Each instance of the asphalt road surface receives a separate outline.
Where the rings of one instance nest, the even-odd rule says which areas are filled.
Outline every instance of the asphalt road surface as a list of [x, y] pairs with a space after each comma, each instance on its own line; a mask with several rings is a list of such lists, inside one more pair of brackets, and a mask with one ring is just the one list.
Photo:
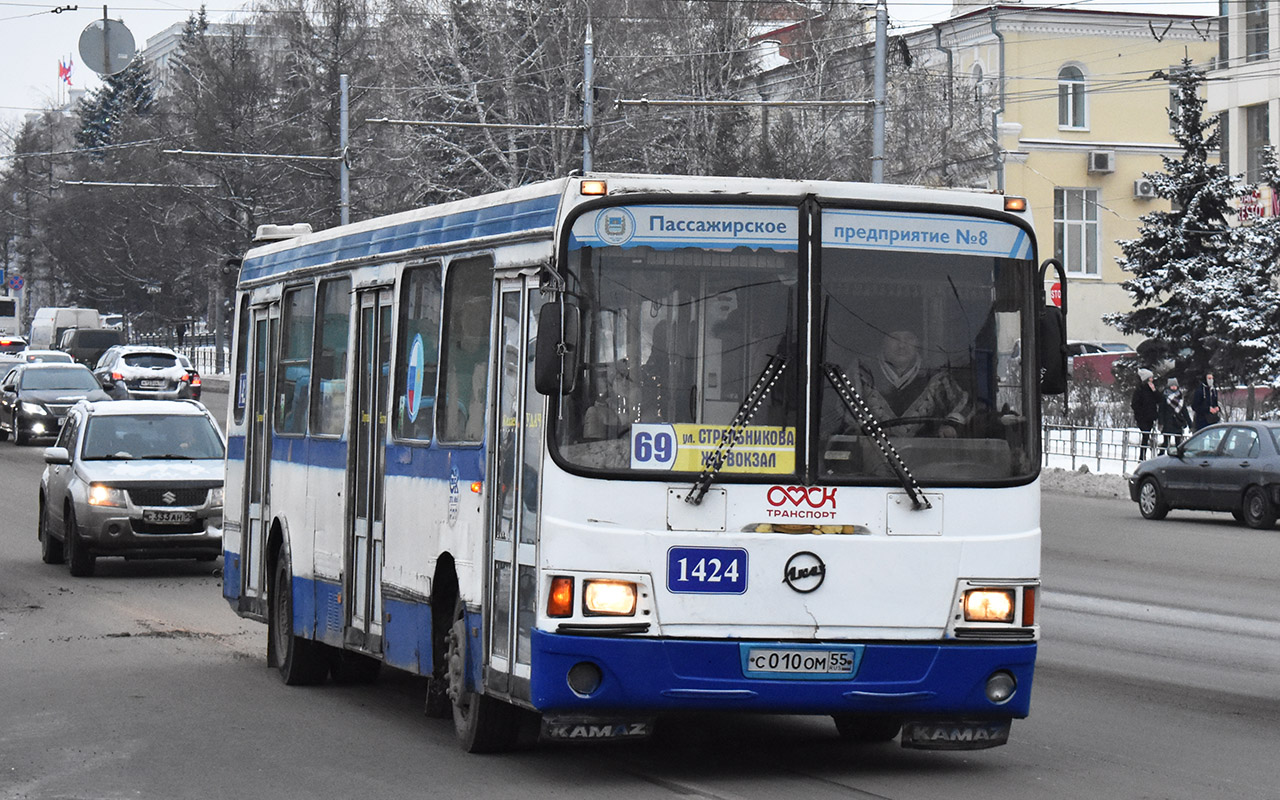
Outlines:
[[[1164, 523], [1144, 522], [1129, 501], [1045, 494], [1043, 636], [1030, 719], [1014, 722], [1010, 745], [969, 754], [904, 751], [895, 744], [853, 746], [839, 741], [829, 719], [796, 717], [683, 718], [669, 721], [646, 744], [544, 745], [531, 752], [500, 756], [469, 756], [456, 747], [450, 723], [423, 716], [421, 680], [389, 670], [375, 686], [287, 688], [265, 664], [265, 626], [238, 618], [220, 597], [220, 563], [99, 561], [95, 578], [72, 579], [64, 567], [42, 565], [34, 529], [42, 447], [17, 448], [7, 441], [0, 448], [0, 798], [71, 798], [165, 800], [177, 798], [677, 798], [1109, 798], [1280, 798], [1280, 586], [1280, 531], [1258, 532], [1235, 525], [1228, 515], [1173, 513]], [[226, 400], [210, 391], [210, 406]]]

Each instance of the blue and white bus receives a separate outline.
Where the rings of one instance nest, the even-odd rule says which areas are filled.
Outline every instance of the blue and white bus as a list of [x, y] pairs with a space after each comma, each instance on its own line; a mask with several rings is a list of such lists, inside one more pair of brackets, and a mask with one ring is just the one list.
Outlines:
[[[501, 751], [537, 740], [644, 736], [665, 712], [750, 712], [829, 715], [847, 740], [900, 740], [905, 747], [969, 749], [1000, 745], [1029, 707], [1039, 630], [1039, 399], [1065, 381], [1063, 317], [1047, 305], [1031, 224], [1022, 199], [987, 193], [831, 182], [598, 174], [555, 180], [266, 243], [247, 252], [240, 271], [226, 478], [224, 596], [239, 614], [268, 623], [268, 660], [289, 684], [372, 679], [383, 664], [427, 677], [427, 713], [451, 717], [467, 751]], [[914, 363], [886, 361], [890, 340], [911, 344]], [[925, 400], [895, 404], [909, 387]]]

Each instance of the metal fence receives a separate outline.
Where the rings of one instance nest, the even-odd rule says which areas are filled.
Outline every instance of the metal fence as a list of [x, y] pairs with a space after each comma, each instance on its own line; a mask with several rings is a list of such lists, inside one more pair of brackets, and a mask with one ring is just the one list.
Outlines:
[[[1044, 465], [1076, 470], [1084, 466], [1095, 472], [1124, 474], [1130, 472], [1143, 460], [1154, 454], [1143, 447], [1143, 432], [1135, 428], [1108, 428], [1046, 423], [1042, 429]], [[1186, 436], [1172, 434], [1165, 436], [1154, 430], [1150, 435], [1159, 453], [1169, 444], [1181, 442]]]

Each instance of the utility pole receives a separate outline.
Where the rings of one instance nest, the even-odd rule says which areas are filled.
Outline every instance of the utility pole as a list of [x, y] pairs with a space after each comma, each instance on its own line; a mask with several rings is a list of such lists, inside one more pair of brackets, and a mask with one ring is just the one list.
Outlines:
[[588, 174], [593, 168], [593, 158], [591, 141], [594, 113], [593, 60], [593, 35], [591, 23], [588, 18], [585, 35], [584, 48], [583, 107], [582, 113], [583, 119], [582, 145], [583, 153], [583, 171]]
[[340, 167], [340, 224], [345, 225], [350, 222], [349, 171], [348, 158], [349, 126], [349, 91], [347, 74], [340, 74], [340, 97], [339, 142], [341, 159], [339, 163]]
[[877, 0], [876, 9], [875, 57], [873, 95], [873, 136], [871, 162], [871, 182], [876, 183], [883, 183], [884, 177], [886, 79], [887, 37], [887, 0]]

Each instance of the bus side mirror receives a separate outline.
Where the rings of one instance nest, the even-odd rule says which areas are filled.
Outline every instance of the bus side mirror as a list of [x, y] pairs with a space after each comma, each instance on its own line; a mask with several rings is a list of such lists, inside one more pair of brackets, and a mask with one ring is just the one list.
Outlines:
[[1052, 306], [1045, 306], [1040, 317], [1039, 346], [1039, 371], [1041, 392], [1046, 395], [1063, 394], [1067, 391], [1068, 361], [1066, 327], [1064, 316], [1059, 308]]
[[562, 299], [544, 304], [539, 313], [537, 343], [535, 357], [535, 389], [543, 395], [569, 394], [574, 390], [581, 367], [580, 336], [580, 318], [577, 306]]

